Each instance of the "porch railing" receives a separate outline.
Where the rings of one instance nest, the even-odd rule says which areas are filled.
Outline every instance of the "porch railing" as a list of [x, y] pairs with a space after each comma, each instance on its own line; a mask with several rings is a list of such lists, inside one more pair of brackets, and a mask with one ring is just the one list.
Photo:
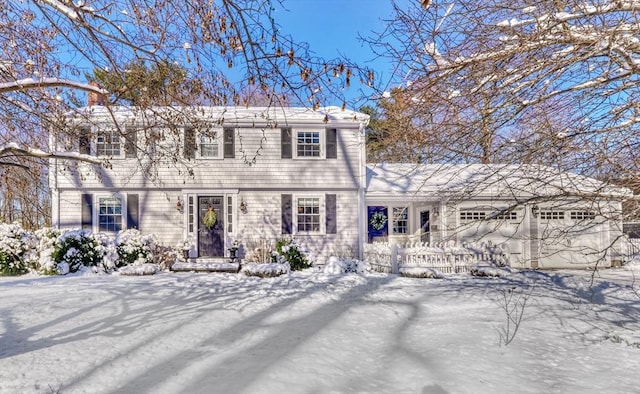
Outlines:
[[421, 242], [410, 242], [406, 244], [401, 244], [386, 242], [376, 242], [364, 245], [364, 258], [375, 271], [389, 273], [398, 273], [401, 268], [411, 268], [415, 267], [436, 269], [444, 274], [459, 273], [466, 273], [483, 262], [499, 266], [509, 265], [509, 252], [499, 246], [489, 243], [456, 245], [451, 242], [434, 246]]

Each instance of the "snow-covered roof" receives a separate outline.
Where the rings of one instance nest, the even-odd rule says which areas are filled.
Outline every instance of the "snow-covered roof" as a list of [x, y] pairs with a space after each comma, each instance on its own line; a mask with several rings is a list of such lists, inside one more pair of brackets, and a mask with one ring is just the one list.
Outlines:
[[442, 196], [469, 197], [503, 197], [507, 198], [532, 197], [574, 196], [612, 198], [624, 198], [632, 196], [632, 192], [628, 189], [609, 185], [596, 179], [558, 170], [547, 166], [531, 165], [471, 164], [462, 165], [438, 164], [431, 165], [403, 163], [384, 163], [367, 165], [367, 196], [391, 196], [410, 195], [432, 197]]
[[93, 106], [79, 108], [70, 115], [82, 118], [90, 117], [94, 120], [98, 121], [102, 119], [109, 121], [116, 119], [120, 121], [128, 120], [156, 118], [184, 119], [186, 122], [190, 119], [207, 120], [223, 123], [243, 125], [271, 125], [275, 128], [279, 125], [324, 123], [336, 126], [342, 124], [367, 124], [369, 120], [369, 115], [352, 110], [334, 106], [323, 107], [317, 110], [301, 107], [282, 107], [278, 106], [266, 107], [220, 106], [174, 107], [153, 107], [144, 109], [130, 106]]

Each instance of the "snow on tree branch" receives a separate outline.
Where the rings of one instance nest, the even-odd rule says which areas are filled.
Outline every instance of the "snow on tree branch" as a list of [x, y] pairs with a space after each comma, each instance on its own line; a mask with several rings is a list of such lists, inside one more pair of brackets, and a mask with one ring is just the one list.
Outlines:
[[23, 79], [9, 82], [0, 83], [0, 93], [37, 88], [64, 87], [76, 89], [103, 94], [108, 94], [108, 91], [88, 83], [79, 82], [67, 79], [57, 78], [42, 78], [38, 79], [30, 78]]
[[78, 14], [71, 8], [69, 7], [57, 0], [41, 0], [45, 3], [50, 5], [65, 15], [69, 18], [73, 20], [75, 20], [78, 18]]
[[25, 156], [41, 158], [47, 158], [68, 159], [78, 161], [82, 161], [94, 164], [101, 164], [101, 160], [93, 156], [74, 152], [46, 152], [39, 149], [27, 148], [21, 148], [17, 143], [9, 143], [0, 147], [0, 157], [13, 156]]

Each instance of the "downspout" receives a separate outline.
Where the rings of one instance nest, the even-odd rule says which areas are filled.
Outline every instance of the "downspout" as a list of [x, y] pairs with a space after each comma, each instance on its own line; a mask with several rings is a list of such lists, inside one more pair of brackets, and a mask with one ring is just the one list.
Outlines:
[[364, 258], [364, 247], [366, 228], [366, 203], [365, 198], [366, 180], [366, 150], [364, 130], [369, 121], [364, 122], [360, 122], [358, 140], [359, 145], [361, 148], [359, 158], [359, 177], [358, 202], [358, 250], [358, 259], [361, 260]]

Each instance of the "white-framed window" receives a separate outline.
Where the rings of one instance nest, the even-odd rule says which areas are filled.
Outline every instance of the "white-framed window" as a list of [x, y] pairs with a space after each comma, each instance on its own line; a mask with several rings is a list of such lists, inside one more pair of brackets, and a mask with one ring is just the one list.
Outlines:
[[324, 130], [295, 130], [293, 134], [294, 142], [294, 150], [296, 158], [315, 158], [319, 159], [325, 157], [325, 150], [323, 149], [325, 136], [324, 134]]
[[393, 219], [392, 223], [393, 225], [393, 234], [408, 234], [408, 209], [405, 207], [393, 207], [392, 211]]
[[465, 210], [467, 211], [460, 211], [459, 213], [459, 217], [461, 222], [469, 222], [480, 221], [486, 219], [487, 213], [486, 211]]
[[216, 128], [210, 128], [197, 132], [196, 137], [197, 153], [196, 157], [202, 159], [221, 159], [223, 156], [223, 137], [222, 139], [223, 130]]
[[124, 197], [118, 194], [112, 195], [97, 195], [95, 203], [94, 223], [97, 232], [103, 232], [114, 233], [125, 229], [126, 225], [125, 217], [126, 207], [126, 203]]
[[570, 219], [575, 220], [591, 220], [595, 219], [596, 215], [595, 212], [591, 211], [571, 211], [570, 214]]
[[295, 199], [296, 208], [295, 223], [296, 232], [301, 233], [322, 233], [322, 222], [323, 213], [321, 209], [321, 198], [312, 196], [297, 196]]
[[565, 217], [565, 212], [563, 211], [541, 211], [540, 214], [540, 219], [543, 220], [563, 220]]
[[95, 145], [95, 155], [101, 157], [114, 157], [112, 158], [124, 157], [124, 142], [118, 130], [114, 128], [100, 128], [96, 130]]
[[503, 221], [514, 221], [518, 219], [518, 216], [516, 211], [499, 211], [491, 217], [491, 219]]

